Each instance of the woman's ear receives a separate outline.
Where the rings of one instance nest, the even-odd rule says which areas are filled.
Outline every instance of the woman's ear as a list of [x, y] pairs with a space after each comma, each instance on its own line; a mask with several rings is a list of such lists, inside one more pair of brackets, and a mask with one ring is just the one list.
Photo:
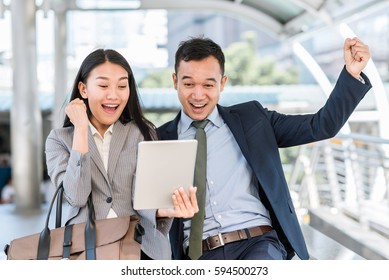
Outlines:
[[81, 96], [85, 99], [88, 97], [87, 94], [86, 85], [82, 82], [80, 81], [78, 84], [78, 88]]

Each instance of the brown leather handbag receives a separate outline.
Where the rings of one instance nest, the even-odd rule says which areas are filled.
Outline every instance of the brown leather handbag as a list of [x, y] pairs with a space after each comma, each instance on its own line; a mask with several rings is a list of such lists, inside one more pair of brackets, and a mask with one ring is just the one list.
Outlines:
[[[42, 232], [12, 240], [9, 245], [6, 245], [5, 251], [8, 260], [38, 260], [57, 259], [80, 260], [140, 260], [141, 241], [144, 230], [139, 221], [139, 217], [135, 215], [108, 219], [96, 220], [91, 195], [88, 199], [88, 218], [87, 222], [78, 224], [61, 226], [63, 185], [61, 184], [56, 191], [50, 205], [46, 220], [45, 227]], [[56, 212], [56, 228], [50, 230], [48, 224], [55, 199], [57, 201]]]

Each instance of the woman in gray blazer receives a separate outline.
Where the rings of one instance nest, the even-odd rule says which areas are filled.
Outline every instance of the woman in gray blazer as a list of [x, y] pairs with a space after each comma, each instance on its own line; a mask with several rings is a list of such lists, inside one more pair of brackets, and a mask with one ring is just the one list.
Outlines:
[[67, 223], [78, 223], [85, 222], [87, 218], [87, 200], [91, 192], [97, 219], [138, 214], [145, 231], [142, 242], [142, 259], [171, 259], [171, 250], [167, 236], [172, 222], [172, 217], [192, 217], [198, 210], [196, 195], [196, 188], [191, 187], [189, 197], [182, 188], [176, 190], [172, 196], [174, 208], [166, 209], [134, 211], [132, 201], [132, 188], [136, 165], [138, 143], [144, 140], [148, 141], [157, 139], [155, 126], [143, 116], [139, 101], [135, 80], [130, 66], [124, 57], [116, 51], [99, 49], [88, 55], [82, 63], [75, 79], [70, 100], [65, 109], [66, 115], [63, 128], [55, 129], [51, 131], [46, 141], [46, 157], [48, 173], [55, 186], [59, 186], [63, 181], [64, 195], [71, 207]]

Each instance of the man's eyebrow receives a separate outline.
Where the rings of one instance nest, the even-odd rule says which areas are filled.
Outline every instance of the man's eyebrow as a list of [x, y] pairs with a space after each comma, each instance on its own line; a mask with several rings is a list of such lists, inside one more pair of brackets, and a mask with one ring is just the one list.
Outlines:
[[208, 78], [205, 80], [215, 82], [216, 84], [217, 80], [214, 78]]
[[[206, 78], [207, 81], [211, 81], [216, 83], [218, 81], [214, 78]], [[184, 76], [183, 75], [182, 80], [187, 79], [192, 79], [192, 77], [190, 76]]]

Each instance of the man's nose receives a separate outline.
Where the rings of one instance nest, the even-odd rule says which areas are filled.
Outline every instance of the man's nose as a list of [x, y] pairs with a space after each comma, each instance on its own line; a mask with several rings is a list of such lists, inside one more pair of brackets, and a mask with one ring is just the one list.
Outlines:
[[192, 95], [193, 98], [197, 99], [201, 99], [203, 95], [203, 91], [201, 87], [202, 86], [198, 86], [194, 87]]

